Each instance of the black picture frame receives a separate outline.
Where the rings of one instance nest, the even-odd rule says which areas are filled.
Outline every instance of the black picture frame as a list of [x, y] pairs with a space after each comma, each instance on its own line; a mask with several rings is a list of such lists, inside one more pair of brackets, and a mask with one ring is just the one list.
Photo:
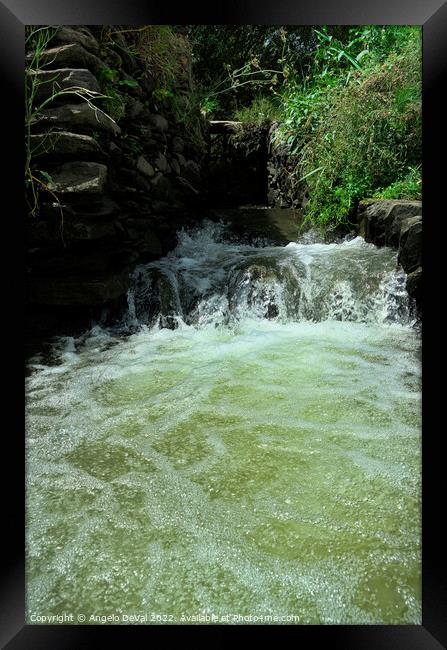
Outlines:
[[[11, 361], [5, 372], [10, 393], [10, 425], [4, 429], [4, 442], [9, 448], [4, 453], [8, 466], [13, 469], [3, 498], [4, 542], [1, 602], [0, 641], [7, 650], [101, 648], [111, 643], [129, 643], [138, 648], [137, 637], [149, 645], [168, 640], [174, 632], [186, 643], [200, 635], [203, 642], [226, 643], [232, 638], [248, 642], [260, 631], [264, 642], [279, 640], [286, 629], [303, 649], [320, 645], [342, 650], [356, 649], [435, 650], [447, 645], [447, 597], [441, 503], [444, 470], [442, 414], [442, 372], [437, 381], [438, 341], [443, 342], [441, 317], [438, 313], [440, 297], [430, 300], [428, 290], [438, 276], [437, 261], [442, 259], [442, 233], [436, 223], [444, 216], [440, 211], [445, 163], [435, 153], [442, 150], [442, 135], [445, 143], [445, 108], [443, 74], [447, 69], [447, 4], [439, 0], [269, 0], [232, 0], [221, 5], [195, 6], [189, 3], [176, 7], [170, 2], [152, 3], [142, 0], [93, 0], [86, 2], [67, 0], [1, 0], [0, 5], [0, 63], [3, 93], [1, 102], [6, 111], [2, 127], [12, 135], [12, 146], [8, 148], [2, 138], [2, 152], [5, 157], [4, 193], [13, 199], [11, 210], [4, 213], [6, 235], [2, 244], [13, 253], [4, 276], [4, 304], [10, 305], [7, 348], [11, 351]], [[25, 625], [24, 518], [24, 424], [23, 365], [17, 362], [18, 350], [23, 349], [22, 320], [23, 307], [20, 280], [24, 278], [23, 257], [23, 218], [22, 146], [24, 50], [24, 25], [31, 24], [195, 24], [414, 24], [423, 27], [423, 129], [424, 272], [423, 375], [423, 550], [423, 617], [421, 626], [260, 626], [198, 626], [51, 626]]]

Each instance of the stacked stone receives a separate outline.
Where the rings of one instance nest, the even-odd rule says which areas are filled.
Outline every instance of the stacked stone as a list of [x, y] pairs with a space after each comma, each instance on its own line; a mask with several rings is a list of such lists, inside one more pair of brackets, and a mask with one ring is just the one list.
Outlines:
[[[125, 114], [118, 124], [103, 110], [100, 97], [86, 102], [85, 91], [95, 94], [101, 93], [100, 83], [101, 71], [113, 66], [114, 51], [101, 48], [92, 30], [84, 26], [59, 28], [48, 49], [41, 56], [42, 70], [26, 73], [38, 77], [37, 103], [41, 103], [50, 97], [54, 90], [83, 89], [84, 98], [77, 93], [63, 94], [48, 103], [33, 126], [31, 135], [32, 149], [39, 153], [32, 162], [49, 177], [46, 192], [42, 192], [39, 214], [27, 220], [29, 299], [33, 306], [82, 307], [102, 306], [125, 297], [129, 284], [129, 272], [138, 261], [157, 259], [175, 244], [175, 232], [180, 222], [185, 223], [185, 213], [189, 211], [192, 219], [201, 196], [201, 163], [203, 152], [200, 140], [201, 125], [199, 114], [195, 124], [181, 128], [172, 117], [154, 112], [150, 80], [144, 84], [135, 83], [132, 75], [139, 76], [138, 64], [132, 56], [123, 55], [119, 77], [132, 83], [119, 85], [126, 94]], [[179, 80], [179, 93], [184, 99], [191, 91], [189, 73]], [[197, 129], [199, 136], [192, 146], [184, 136], [185, 128]]]

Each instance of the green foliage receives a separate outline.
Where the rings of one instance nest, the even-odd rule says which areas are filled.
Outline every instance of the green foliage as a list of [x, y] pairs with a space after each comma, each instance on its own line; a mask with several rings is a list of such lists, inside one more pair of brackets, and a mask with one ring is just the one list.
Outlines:
[[120, 92], [116, 85], [109, 83], [103, 85], [103, 90], [105, 97], [103, 104], [104, 111], [117, 123], [125, 116], [126, 110], [127, 98], [128, 96]]
[[123, 57], [130, 57], [136, 63], [139, 70], [135, 79], [130, 79], [122, 74], [119, 68], [107, 68], [102, 71], [100, 77], [103, 90], [106, 95], [105, 110], [117, 121], [121, 120], [126, 113], [127, 91], [143, 86], [151, 99], [151, 109], [171, 113], [176, 121], [188, 124], [196, 119], [199, 112], [199, 105], [196, 96], [189, 92], [187, 96], [179, 91], [182, 85], [190, 89], [191, 84], [189, 64], [191, 53], [188, 40], [171, 26], [161, 25], [146, 25], [141, 27], [123, 26], [103, 28], [100, 39], [102, 55], [107, 58], [107, 53], [118, 48]]
[[98, 80], [101, 86], [104, 96], [103, 106], [104, 110], [114, 121], [119, 122], [125, 115], [128, 101], [127, 88], [138, 88], [139, 84], [136, 80], [124, 78], [120, 80], [120, 70], [116, 68], [103, 67], [98, 74]]
[[421, 31], [419, 27], [370, 25], [356, 26], [247, 26], [209, 25], [189, 27], [195, 71], [202, 81], [200, 89], [202, 110], [211, 117], [234, 118], [246, 124], [258, 125], [275, 120], [281, 124], [275, 132], [274, 144], [287, 144], [296, 185], [307, 183], [310, 198], [306, 206], [306, 218], [319, 226], [347, 223], [359, 200], [376, 195], [416, 198], [420, 196], [421, 126]]
[[280, 114], [280, 110], [274, 98], [260, 96], [254, 99], [250, 106], [240, 109], [235, 112], [235, 119], [241, 122], [249, 124], [259, 125], [279, 119]]
[[127, 135], [124, 137], [124, 141], [131, 152], [136, 156], [140, 155], [144, 149], [143, 144], [142, 146], [141, 141], [138, 137], [131, 135]]
[[266, 96], [271, 95], [271, 88], [282, 82], [294, 68], [300, 69], [309, 58], [313, 45], [314, 35], [310, 26], [237, 25], [195, 25], [189, 27], [188, 35], [192, 46], [195, 77], [200, 80], [198, 91], [202, 110], [216, 117], [228, 118], [236, 111], [248, 105], [259, 95]]
[[395, 181], [387, 187], [375, 193], [372, 198], [379, 199], [392, 199], [415, 200], [421, 200], [421, 195], [422, 183], [420, 166], [416, 168], [411, 168], [403, 179]]
[[[322, 30], [320, 37], [320, 51], [316, 52], [314, 75], [309, 77], [307, 85], [286, 87], [282, 96], [284, 120], [282, 129], [278, 131], [277, 138], [288, 143], [298, 162], [295, 174], [308, 185], [310, 198], [306, 206], [306, 218], [317, 225], [346, 224], [359, 201], [382, 192], [383, 197], [420, 198], [421, 122], [421, 49], [419, 28], [393, 28], [393, 38], [383, 36], [384, 28], [358, 28], [349, 31], [350, 41], [344, 46]], [[381, 46], [374, 50], [376, 42]]]

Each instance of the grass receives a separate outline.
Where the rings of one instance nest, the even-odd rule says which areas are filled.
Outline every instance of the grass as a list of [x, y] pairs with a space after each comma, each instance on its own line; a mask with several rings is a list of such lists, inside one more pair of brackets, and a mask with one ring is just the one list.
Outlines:
[[243, 123], [259, 126], [267, 122], [271, 122], [280, 119], [281, 114], [278, 102], [269, 97], [261, 96], [254, 99], [250, 106], [241, 108], [235, 112], [234, 119]]
[[308, 185], [310, 198], [305, 209], [305, 218], [315, 225], [325, 227], [330, 225], [347, 224], [359, 201], [367, 197], [420, 199], [421, 191], [420, 162], [421, 158], [421, 52], [419, 31], [413, 30], [399, 52], [394, 52], [363, 71], [355, 70], [347, 83], [332, 83], [325, 87], [312, 88], [307, 97], [302, 91], [289, 99], [288, 114], [298, 114], [292, 128], [287, 124], [281, 135], [287, 138], [297, 159], [295, 174]]

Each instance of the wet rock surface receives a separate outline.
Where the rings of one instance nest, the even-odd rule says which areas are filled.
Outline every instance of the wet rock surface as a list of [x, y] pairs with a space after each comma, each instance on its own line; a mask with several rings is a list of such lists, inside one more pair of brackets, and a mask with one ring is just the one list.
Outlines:
[[379, 246], [389, 246], [398, 250], [398, 262], [407, 274], [407, 289], [410, 295], [415, 299], [420, 312], [422, 308], [422, 201], [386, 200], [373, 200], [361, 203], [357, 211], [357, 221], [360, 233], [367, 241]]

